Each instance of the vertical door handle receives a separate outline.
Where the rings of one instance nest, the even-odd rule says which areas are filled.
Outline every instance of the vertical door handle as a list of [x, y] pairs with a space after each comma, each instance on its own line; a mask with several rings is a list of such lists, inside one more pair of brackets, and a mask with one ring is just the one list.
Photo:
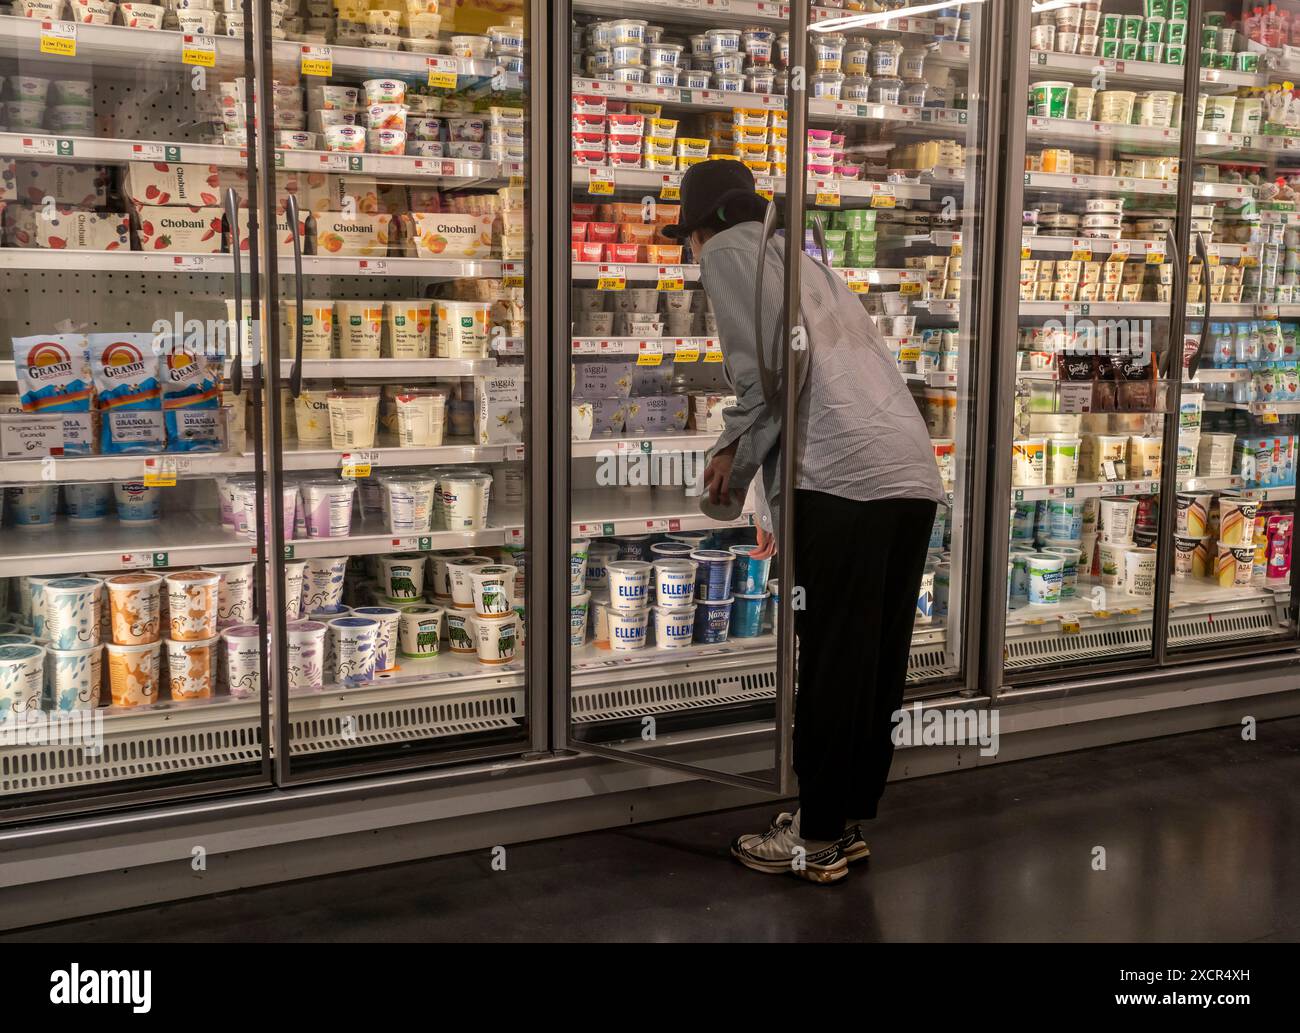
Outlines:
[[241, 394], [243, 381], [242, 358], [242, 341], [244, 333], [242, 278], [240, 259], [240, 242], [238, 224], [238, 200], [233, 188], [228, 188], [225, 195], [225, 211], [230, 231], [233, 266], [234, 288], [235, 329], [231, 376], [232, 392], [237, 396]]
[[1199, 370], [1207, 341], [1211, 316], [1211, 282], [1209, 258], [1209, 249], [1205, 235], [1196, 233], [1197, 253], [1201, 263], [1202, 287], [1204, 294], [1203, 317], [1199, 344], [1197, 350], [1190, 358], [1188, 369], [1188, 380], [1193, 379]]
[[299, 207], [294, 193], [287, 193], [286, 208], [289, 216], [291, 233], [293, 241], [295, 294], [297, 303], [294, 338], [295, 344], [294, 360], [290, 380], [290, 392], [295, 399], [300, 397], [302, 386], [303, 346], [303, 276], [302, 247], [298, 231], [299, 223]]

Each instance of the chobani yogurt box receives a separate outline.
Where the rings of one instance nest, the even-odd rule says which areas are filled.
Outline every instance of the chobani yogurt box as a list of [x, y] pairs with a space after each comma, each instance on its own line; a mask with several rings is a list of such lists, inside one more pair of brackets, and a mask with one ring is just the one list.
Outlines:
[[224, 212], [218, 207], [146, 206], [136, 208], [136, 231], [138, 250], [186, 253], [190, 254], [217, 253], [222, 252], [222, 232]]
[[393, 216], [385, 214], [353, 214], [334, 212], [319, 212], [315, 214], [316, 238], [316, 253], [323, 256], [336, 255], [371, 257], [384, 257], [389, 253], [390, 233]]
[[35, 204], [44, 204], [51, 196], [57, 204], [91, 208], [105, 205], [107, 201], [108, 171], [100, 166], [18, 161], [15, 172], [15, 193], [17, 198]]
[[[292, 249], [293, 243], [288, 214], [281, 212], [277, 212], [276, 219], [276, 226], [278, 233], [278, 243], [283, 248]], [[245, 253], [250, 250], [250, 235], [248, 229], [248, 215], [246, 209], [239, 209], [238, 214], [240, 252]], [[300, 240], [305, 253], [307, 236], [306, 214], [300, 212], [300, 216], [298, 228]]]
[[464, 215], [448, 213], [418, 213], [413, 213], [415, 253], [417, 257], [436, 258], [487, 258], [492, 252], [494, 218], [490, 215]]
[[99, 213], [61, 205], [51, 210], [40, 207], [12, 204], [4, 208], [4, 240], [5, 246], [78, 250], [130, 250], [129, 220], [125, 214]]
[[221, 170], [213, 165], [155, 162], [131, 162], [123, 182], [123, 192], [137, 207], [150, 206], [166, 206], [211, 207], [220, 205], [221, 181]]

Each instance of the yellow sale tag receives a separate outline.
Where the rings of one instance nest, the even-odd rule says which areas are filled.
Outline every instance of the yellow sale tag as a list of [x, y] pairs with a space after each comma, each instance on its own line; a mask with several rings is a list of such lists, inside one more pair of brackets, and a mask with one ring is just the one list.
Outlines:
[[626, 269], [621, 266], [605, 266], [598, 269], [597, 289], [604, 290], [621, 291], [625, 289], [626, 283]]
[[502, 288], [522, 288], [524, 284], [524, 271], [522, 263], [514, 262], [504, 262], [502, 266]]
[[1243, 255], [1239, 261], [1239, 265], [1243, 267], [1253, 267], [1257, 265], [1258, 261], [1256, 257], [1251, 255]]
[[1164, 254], [1157, 252], [1151, 252], [1146, 254], [1145, 263], [1148, 265], [1160, 265], [1164, 263]]
[[761, 176], [755, 178], [755, 192], [769, 201], [774, 200], [775, 190], [774, 182], [772, 177]]
[[1277, 424], [1279, 421], [1279, 415], [1275, 412], [1266, 412], [1261, 415], [1261, 419], [1263, 423], [1272, 424]]
[[663, 356], [662, 345], [656, 341], [640, 341], [638, 347], [637, 365], [642, 366], [656, 366], [661, 364]]
[[458, 78], [457, 73], [453, 72], [440, 71], [430, 68], [428, 75], [428, 86], [454, 90], [458, 87]]
[[913, 362], [919, 360], [921, 351], [920, 347], [911, 346], [900, 348], [898, 354], [898, 361]]
[[1118, 250], [1114, 251], [1108, 256], [1107, 261], [1114, 262], [1122, 262], [1126, 260], [1128, 256], [1127, 251]]
[[661, 200], [680, 200], [680, 189], [681, 175], [676, 173], [664, 174], [659, 196]]
[[871, 208], [894, 208], [896, 204], [896, 197], [894, 193], [877, 192], [872, 194], [871, 203]]
[[346, 462], [341, 465], [340, 473], [343, 478], [360, 479], [368, 478], [371, 474], [371, 466], [367, 463], [356, 463]]
[[209, 36], [184, 35], [182, 45], [182, 64], [210, 68], [216, 65], [216, 48], [215, 37]]
[[703, 362], [723, 362], [723, 355], [719, 343], [715, 341], [710, 341], [706, 343], [705, 353], [703, 357]]
[[1021, 251], [1021, 260], [1026, 261], [1031, 260], [1032, 254], [1031, 248], [1022, 246]]
[[177, 485], [177, 473], [175, 461], [167, 458], [152, 458], [144, 460], [143, 482], [146, 487], [171, 487]]
[[950, 255], [953, 257], [962, 257], [962, 243], [955, 243], [951, 245]]
[[371, 476], [372, 467], [377, 461], [377, 454], [369, 452], [360, 452], [356, 453], [345, 453], [340, 456], [340, 477], [354, 479], [363, 479]]
[[74, 57], [76, 53], [76, 22], [53, 21], [42, 23], [39, 44], [39, 52], [47, 54]]
[[818, 182], [815, 197], [815, 205], [820, 206], [827, 206], [836, 207], [840, 205], [841, 195], [838, 184]]
[[1092, 250], [1085, 248], [1077, 248], [1072, 251], [1071, 260], [1078, 261], [1092, 261]]
[[589, 170], [588, 183], [588, 193], [595, 195], [612, 195], [614, 191], [614, 178], [612, 173], [607, 170], [594, 168]]
[[672, 266], [670, 267], [659, 267], [658, 271], [657, 290], [670, 290], [675, 291], [684, 289], [684, 273], [681, 267]]
[[675, 359], [676, 363], [695, 362], [699, 360], [699, 352], [697, 347], [691, 346], [680, 346], [675, 349]]
[[921, 283], [913, 281], [901, 283], [899, 293], [905, 296], [910, 296], [919, 295], [922, 291], [922, 287]]
[[1062, 633], [1069, 634], [1076, 634], [1080, 633], [1080, 620], [1073, 614], [1062, 614], [1060, 617], [1060, 624]]
[[869, 283], [864, 279], [857, 277], [847, 277], [846, 284], [849, 289], [855, 293], [866, 294], [869, 290]]
[[504, 276], [501, 282], [503, 288], [524, 288], [524, 278], [522, 274], [516, 274], [509, 276]]
[[302, 45], [300, 53], [300, 68], [301, 74], [328, 78], [333, 75], [332, 50], [329, 46], [311, 45]]

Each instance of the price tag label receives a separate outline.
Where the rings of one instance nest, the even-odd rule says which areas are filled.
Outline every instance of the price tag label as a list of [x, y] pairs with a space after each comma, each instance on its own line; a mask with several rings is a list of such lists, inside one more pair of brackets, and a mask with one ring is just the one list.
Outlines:
[[673, 291], [682, 290], [684, 286], [684, 274], [682, 266], [660, 266], [658, 270], [657, 290], [669, 290]]
[[1059, 620], [1062, 633], [1067, 634], [1080, 634], [1080, 621], [1077, 615], [1072, 613], [1060, 614]]
[[597, 272], [597, 286], [598, 290], [622, 291], [626, 288], [626, 267], [622, 265], [600, 265]]
[[371, 275], [386, 275], [388, 271], [388, 264], [386, 260], [377, 260], [361, 259], [358, 264], [358, 268], [359, 272]]
[[1026, 261], [1031, 260], [1032, 256], [1031, 248], [1026, 246], [1022, 246], [1021, 251], [1021, 260]]
[[42, 21], [39, 42], [39, 52], [45, 54], [76, 57], [76, 23], [71, 21]]
[[216, 61], [216, 41], [214, 36], [192, 35], [183, 35], [181, 56], [182, 64], [210, 68], [215, 67]]
[[898, 361], [907, 362], [914, 362], [919, 360], [921, 352], [920, 348], [916, 346], [906, 346], [899, 349], [898, 356]]
[[38, 156], [54, 156], [56, 152], [56, 143], [53, 137], [41, 137], [21, 138], [20, 149], [23, 154]]
[[1092, 391], [1092, 382], [1062, 382], [1058, 384], [1059, 412], [1064, 413], [1087, 413], [1091, 411]]
[[840, 183], [834, 180], [828, 181], [818, 179], [815, 183], [815, 204], [819, 206], [838, 207], [841, 202], [841, 192]]
[[920, 282], [910, 281], [900, 283], [899, 293], [904, 296], [916, 296], [922, 294], [922, 285]]
[[682, 174], [678, 173], [663, 174], [659, 196], [661, 200], [680, 200], [680, 186]]
[[1129, 251], [1127, 242], [1117, 241], [1112, 244], [1112, 251], [1106, 260], [1113, 262], [1124, 262], [1128, 257]]
[[1268, 424], [1275, 424], [1279, 423], [1279, 415], [1275, 412], [1263, 412], [1260, 417], [1262, 422]]
[[523, 263], [515, 262], [504, 262], [502, 268], [503, 272], [502, 283], [503, 288], [524, 288], [524, 268]]
[[360, 451], [362, 452], [343, 453], [340, 458], [340, 474], [343, 478], [358, 479], [369, 477], [373, 466], [379, 465], [380, 453], [376, 451]]
[[1078, 261], [1091, 261], [1093, 256], [1091, 247], [1079, 241], [1075, 241], [1073, 245], [1071, 256], [1071, 260]]
[[692, 363], [698, 361], [699, 357], [699, 351], [698, 347], [694, 342], [683, 340], [675, 340], [674, 355], [676, 363], [681, 363], [688, 362]]
[[333, 76], [332, 47], [324, 45], [302, 45], [300, 49], [300, 71], [302, 75], [317, 76], [327, 78]]
[[662, 363], [663, 353], [662, 343], [658, 341], [643, 341], [638, 342], [637, 366], [657, 366]]
[[1160, 252], [1152, 251], [1146, 254], [1145, 259], [1145, 264], [1155, 266], [1164, 264], [1164, 254]]
[[453, 57], [429, 57], [428, 62], [428, 86], [455, 90], [458, 85], [458, 61]]
[[951, 257], [961, 257], [963, 252], [960, 240], [956, 240], [951, 246], [950, 253]]
[[709, 339], [705, 345], [705, 351], [703, 357], [703, 362], [723, 362], [723, 354], [719, 342], [714, 339]]
[[394, 537], [390, 540], [393, 548], [404, 551], [430, 551], [432, 544], [431, 536], [408, 536]]
[[144, 464], [142, 480], [146, 487], [171, 487], [177, 484], [177, 469], [175, 460], [170, 457], [151, 457], [144, 460]]
[[775, 183], [773, 178], [768, 176], [755, 177], [755, 191], [770, 202], [774, 199], [775, 191]]
[[132, 552], [119, 554], [119, 560], [121, 567], [128, 568], [149, 567], [154, 565], [154, 555], [166, 556], [164, 553], [155, 554], [151, 552]]
[[864, 294], [868, 293], [870, 284], [867, 279], [867, 275], [865, 271], [860, 269], [851, 269], [845, 271], [845, 282], [849, 289], [855, 293]]
[[615, 181], [613, 172], [609, 169], [597, 168], [591, 168], [588, 172], [588, 193], [595, 195], [612, 195], [614, 191]]
[[878, 208], [893, 209], [896, 205], [896, 196], [892, 189], [887, 187], [882, 187], [878, 190], [873, 190], [871, 201], [871, 208]]
[[192, 272], [204, 272], [209, 269], [215, 256], [199, 255], [178, 255], [173, 257], [173, 267], [175, 271]]
[[515, 462], [523, 461], [525, 457], [525, 447], [522, 443], [514, 445], [506, 446], [504, 454], [505, 460]]
[[164, 161], [164, 145], [160, 143], [141, 143], [132, 145], [132, 159], [147, 161]]

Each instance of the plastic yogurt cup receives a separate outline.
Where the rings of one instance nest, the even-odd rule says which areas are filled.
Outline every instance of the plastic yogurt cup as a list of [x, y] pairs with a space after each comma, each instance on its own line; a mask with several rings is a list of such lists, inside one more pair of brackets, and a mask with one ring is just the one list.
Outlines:
[[161, 595], [162, 577], [142, 572], [131, 572], [107, 578], [104, 583], [108, 593], [111, 619], [110, 628], [113, 641], [121, 645], [133, 645], [158, 641], [160, 634]]
[[333, 663], [334, 680], [341, 683], [370, 681], [373, 677], [376, 660], [376, 647], [379, 631], [379, 622], [369, 617], [350, 615], [332, 620], [328, 624], [327, 640]]
[[697, 564], [689, 558], [657, 558], [653, 564], [656, 606], [663, 609], [679, 609], [692, 608], [694, 600]]
[[306, 518], [308, 538], [345, 538], [352, 533], [352, 497], [357, 489], [356, 481], [332, 480], [305, 481], [297, 487], [302, 496], [304, 514]]
[[722, 599], [697, 599], [695, 607], [694, 642], [704, 644], [718, 644], [727, 641], [730, 622], [731, 611], [734, 600], [729, 596]]
[[5, 502], [11, 520], [16, 527], [27, 530], [39, 530], [51, 527], [54, 523], [58, 496], [58, 484], [35, 484], [14, 486], [5, 490]]
[[692, 604], [682, 607], [667, 607], [660, 605], [653, 607], [656, 647], [663, 649], [675, 649], [689, 647], [693, 642], [696, 606]]
[[1128, 547], [1124, 554], [1124, 585], [1126, 592], [1130, 595], [1148, 598], [1154, 596], [1154, 589], [1157, 557], [1155, 548], [1137, 547]]
[[769, 574], [771, 558], [755, 559], [751, 554], [759, 549], [757, 545], [742, 544], [731, 546], [729, 551], [736, 557], [733, 568], [732, 588], [735, 594], [755, 595], [763, 593]]
[[378, 557], [380, 589], [385, 597], [392, 600], [404, 599], [415, 600], [423, 598], [426, 563], [422, 553], [385, 555]]
[[371, 606], [357, 608], [352, 611], [352, 616], [373, 620], [378, 624], [375, 640], [373, 667], [374, 671], [387, 671], [397, 667], [397, 652], [402, 610], [391, 606]]
[[570, 564], [570, 590], [572, 595], [580, 594], [584, 589], [587, 573], [587, 567], [591, 543], [589, 539], [583, 538], [571, 539]]
[[1100, 517], [1099, 542], [1107, 544], [1132, 545], [1138, 505], [1137, 499], [1115, 498], [1100, 500], [1099, 507]]
[[46, 582], [43, 587], [45, 618], [43, 632], [49, 646], [61, 650], [79, 649], [100, 644], [100, 626], [98, 610], [101, 582], [88, 578], [60, 578]]
[[237, 698], [247, 698], [255, 696], [260, 692], [262, 635], [261, 630], [257, 625], [235, 625], [221, 630], [220, 637], [224, 644], [225, 680], [230, 696]]
[[606, 618], [608, 624], [609, 646], [612, 651], [628, 651], [645, 648], [649, 610], [643, 606], [635, 609], [625, 609], [609, 608]]
[[32, 644], [0, 645], [0, 722], [17, 715], [41, 711], [45, 678], [45, 647]]
[[1064, 560], [1062, 556], [1043, 553], [1031, 553], [1026, 558], [1026, 566], [1028, 577], [1028, 597], [1030, 605], [1051, 605], [1059, 602], [1061, 597]]
[[221, 573], [199, 570], [190, 570], [168, 573], [163, 578], [167, 599], [170, 638], [183, 641], [206, 640], [216, 638], [219, 598], [219, 588], [222, 577]]
[[646, 605], [651, 569], [651, 563], [639, 560], [615, 560], [605, 564], [608, 574], [610, 601], [611, 608], [615, 610], [642, 610]]
[[158, 641], [131, 645], [112, 643], [106, 644], [110, 691], [112, 704], [116, 707], [132, 707], [153, 703], [158, 699], [160, 666], [162, 644]]
[[697, 550], [689, 557], [697, 563], [696, 586], [696, 601], [718, 601], [731, 596], [732, 571], [736, 558], [735, 554], [720, 550]]
[[606, 541], [596, 541], [589, 546], [584, 584], [587, 589], [602, 591], [608, 591], [608, 563], [618, 559], [619, 549], [616, 544]]
[[63, 485], [64, 500], [68, 522], [78, 524], [92, 524], [102, 522], [108, 515], [112, 490], [110, 483], [68, 483]]
[[736, 637], [756, 637], [762, 634], [764, 616], [768, 594], [764, 592], [742, 594], [738, 592], [734, 595], [730, 623], [730, 634]]
[[488, 615], [478, 614], [473, 617], [472, 625], [478, 661], [483, 664], [495, 666], [505, 664], [514, 659], [520, 639], [520, 617], [512, 611], [504, 614]]
[[1043, 118], [1065, 118], [1072, 83], [1061, 81], [1040, 81], [1030, 85], [1030, 100], [1033, 115]]
[[431, 530], [435, 507], [436, 478], [412, 476], [386, 478], [381, 482], [385, 497], [384, 508], [389, 520], [389, 529], [394, 533], [423, 532]]
[[154, 487], [148, 487], [137, 481], [121, 481], [113, 483], [118, 519], [124, 523], [142, 523], [156, 521], [161, 517], [162, 489]]
[[[102, 682], [103, 646], [96, 645], [68, 650], [46, 648], [46, 668], [50, 700], [55, 710], [66, 711], [90, 709], [99, 705]], [[3, 702], [0, 702], [0, 720], [3, 720]], [[0, 691], [0, 701], [4, 697]]]
[[341, 602], [347, 561], [347, 557], [308, 557], [305, 562], [301, 612], [311, 613], [322, 608], [337, 605]]
[[166, 681], [172, 700], [207, 699], [216, 694], [216, 669], [221, 640], [215, 637], [207, 640], [186, 640], [164, 639], [164, 658]]
[[487, 564], [470, 568], [468, 572], [474, 611], [479, 616], [496, 616], [512, 611], [516, 574], [516, 567], [502, 564]]
[[437, 504], [441, 526], [453, 531], [482, 529], [486, 524], [492, 481], [492, 474], [473, 472], [448, 474], [439, 478], [437, 490]]
[[447, 610], [445, 614], [448, 642], [451, 653], [472, 654], [477, 653], [473, 623], [475, 615], [465, 610]]
[[446, 564], [449, 576], [452, 604], [457, 609], [474, 609], [473, 587], [470, 577], [471, 571], [480, 567], [495, 564], [494, 560], [490, 557], [475, 555], [469, 555], [453, 559], [449, 559]]

